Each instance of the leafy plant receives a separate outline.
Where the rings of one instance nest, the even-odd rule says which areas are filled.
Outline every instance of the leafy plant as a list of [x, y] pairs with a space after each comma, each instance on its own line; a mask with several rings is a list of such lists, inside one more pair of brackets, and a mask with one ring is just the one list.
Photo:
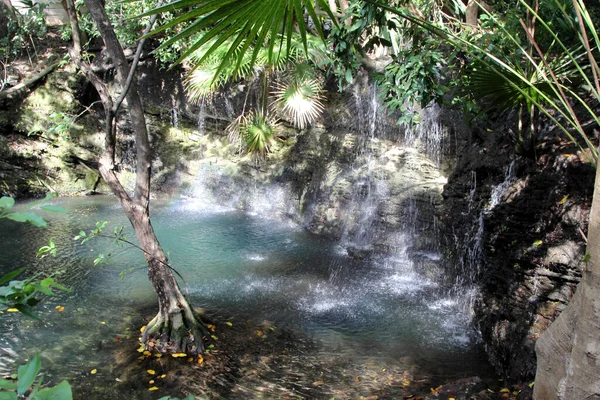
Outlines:
[[[503, 29], [502, 34], [514, 44], [522, 58], [523, 68], [512, 65], [494, 52], [460, 38], [455, 37], [457, 45], [461, 45], [472, 51], [484, 65], [494, 71], [513, 91], [520, 100], [547, 117], [575, 144], [588, 156], [593, 163], [597, 162], [598, 152], [588, 136], [581, 120], [582, 116], [596, 125], [600, 125], [598, 114], [592, 108], [591, 98], [597, 103], [600, 99], [600, 84], [598, 80], [600, 73], [595, 51], [600, 44], [596, 28], [584, 3], [579, 0], [573, 0], [573, 9], [577, 16], [580, 46], [571, 48], [557, 35], [541, 15], [525, 1], [521, 0], [520, 3], [540, 25], [544, 33], [553, 39], [552, 46], [544, 50], [537, 41], [530, 25], [521, 18], [521, 24], [527, 35], [528, 44], [522, 44], [517, 34]], [[564, 7], [556, 0], [557, 7], [563, 12], [564, 21], [571, 24], [575, 23]], [[583, 145], [589, 150], [589, 154], [583, 150]], [[494, 15], [488, 14], [490, 19], [495, 20]]]
[[241, 147], [245, 148], [248, 153], [252, 154], [258, 159], [264, 158], [270, 150], [275, 138], [275, 131], [277, 124], [273, 117], [260, 111], [256, 112], [253, 111], [248, 114], [240, 116], [229, 125], [227, 129], [229, 139], [232, 143], [236, 143]]
[[31, 51], [33, 51], [33, 55], [37, 57], [37, 51], [36, 44], [37, 40], [45, 35], [47, 30], [44, 11], [45, 3], [35, 3], [31, 0], [25, 0], [20, 2], [21, 5], [19, 9], [13, 8], [7, 25], [8, 35], [0, 39], [0, 59], [7, 61], [13, 58], [23, 55], [23, 50], [28, 55], [31, 64], [33, 64]]
[[[204, 46], [209, 45], [198, 63], [202, 63], [206, 60], [223, 45], [226, 44], [226, 52], [216, 71], [216, 76], [231, 64], [231, 56], [235, 59], [235, 66], [239, 67], [247, 53], [251, 53], [250, 60], [253, 67], [264, 43], [266, 45], [269, 64], [278, 57], [277, 48], [283, 44], [282, 48], [288, 55], [292, 47], [292, 35], [296, 31], [308, 54], [308, 31], [315, 30], [320, 37], [324, 36], [321, 16], [317, 14], [315, 5], [331, 18], [335, 19], [325, 0], [317, 0], [315, 4], [302, 0], [210, 0], [202, 2], [191, 2], [184, 0], [179, 0], [141, 14], [142, 17], [167, 12], [183, 10], [181, 15], [165, 23], [149, 34], [154, 35], [175, 27], [183, 26], [180, 32], [161, 44], [160, 49], [184, 40], [189, 40], [197, 36], [176, 62], [182, 61]], [[310, 17], [311, 25], [306, 24], [305, 13]], [[190, 8], [191, 4], [198, 6]]]
[[33, 307], [40, 302], [40, 294], [51, 296], [55, 295], [53, 288], [68, 292], [71, 291], [54, 280], [52, 276], [39, 280], [41, 274], [37, 274], [25, 280], [13, 280], [27, 269], [21, 268], [4, 275], [0, 278], [0, 311], [15, 312], [19, 312], [31, 318], [39, 320], [41, 319], [35, 311]]
[[0, 399], [13, 400], [21, 399], [36, 400], [72, 400], [72, 388], [66, 380], [53, 387], [49, 387], [41, 388], [44, 376], [43, 374], [38, 377], [41, 367], [41, 361], [39, 355], [37, 354], [24, 365], [19, 366], [15, 379], [10, 380], [8, 379], [0, 378]]
[[323, 80], [316, 76], [316, 71], [307, 63], [300, 63], [293, 66], [291, 70], [284, 74], [283, 80], [276, 85], [276, 89], [272, 94], [275, 98], [272, 104], [272, 109], [291, 121], [298, 128], [303, 129], [313, 122], [320, 116], [324, 109], [322, 91], [323, 93], [322, 82]]
[[[24, 273], [26, 269], [21, 268], [10, 272], [0, 277], [0, 311], [15, 312], [20, 312], [29, 317], [40, 320], [40, 318], [33, 308], [40, 300], [40, 295], [54, 296], [53, 288], [65, 291], [70, 290], [53, 280], [56, 274], [39, 280], [42, 274], [37, 274], [24, 280], [15, 280], [15, 278]], [[44, 219], [33, 211], [17, 212], [12, 211], [15, 203], [14, 199], [10, 197], [2, 197], [0, 200], [0, 219], [4, 218], [19, 222], [25, 222], [40, 227], [46, 227], [47, 223]], [[30, 204], [29, 209], [39, 205], [42, 210], [61, 213], [66, 211], [64, 208], [57, 206], [41, 203], [53, 197], [49, 193], [45, 199]], [[54, 256], [57, 250], [54, 242], [51, 238], [49, 244], [39, 249], [37, 255], [42, 258], [49, 254]]]
[[399, 111], [401, 116], [397, 123], [414, 123], [413, 114], [405, 112], [411, 109], [410, 105], [415, 104], [425, 107], [432, 101], [437, 101], [450, 90], [441, 82], [444, 75], [443, 69], [446, 65], [445, 56], [440, 50], [433, 46], [428, 48], [402, 50], [393, 58], [393, 62], [386, 66], [384, 73], [376, 75], [377, 85], [386, 108], [391, 111]]

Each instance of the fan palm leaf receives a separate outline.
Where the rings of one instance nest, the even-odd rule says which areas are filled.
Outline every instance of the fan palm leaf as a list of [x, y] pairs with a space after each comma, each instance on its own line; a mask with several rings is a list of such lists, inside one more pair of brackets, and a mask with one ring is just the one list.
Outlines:
[[250, 78], [259, 70], [269, 65], [272, 70], [282, 70], [288, 63], [293, 63], [304, 57], [303, 47], [298, 45], [297, 41], [291, 41], [294, 43], [288, 51], [284, 53], [281, 48], [281, 44], [277, 44], [275, 55], [270, 61], [267, 47], [260, 48], [256, 60], [252, 59], [252, 51], [241, 55], [241, 61], [239, 61], [237, 52], [231, 55], [227, 54], [227, 49], [232, 40], [228, 40], [208, 57], [205, 57], [205, 52], [211, 46], [211, 42], [190, 55], [189, 62], [193, 65], [192, 70], [185, 81], [185, 88], [190, 98], [195, 101], [201, 100], [231, 82]]
[[300, 63], [295, 66], [290, 73], [286, 74], [282, 83], [277, 84], [276, 89], [273, 93], [275, 100], [272, 105], [272, 108], [281, 114], [285, 118], [289, 120], [298, 128], [303, 129], [313, 122], [320, 116], [324, 109], [322, 102], [323, 98], [322, 93], [322, 80], [317, 77], [315, 71], [306, 63]]
[[[240, 67], [246, 53], [250, 53], [250, 66], [254, 65], [264, 44], [267, 49], [268, 61], [274, 60], [282, 49], [289, 53], [293, 34], [297, 33], [300, 37], [305, 51], [308, 55], [308, 33], [313, 29], [320, 37], [324, 37], [320, 17], [317, 13], [320, 7], [334, 22], [335, 19], [325, 0], [308, 1], [307, 0], [178, 0], [146, 12], [142, 16], [157, 14], [168, 11], [183, 11], [182, 15], [161, 26], [149, 34], [150, 35], [193, 21], [187, 27], [160, 46], [165, 48], [178, 41], [200, 34], [200, 38], [185, 50], [177, 62], [181, 62], [202, 47], [207, 46], [199, 62], [203, 62], [222, 46], [226, 46], [226, 53], [216, 70], [217, 74], [232, 64], [230, 57], [235, 59], [234, 67]], [[305, 23], [305, 14], [310, 17], [311, 25]]]
[[229, 141], [233, 144], [242, 148], [257, 159], [263, 159], [270, 151], [275, 139], [275, 132], [277, 128], [277, 124], [276, 119], [271, 116], [260, 111], [253, 111], [235, 119], [226, 129]]

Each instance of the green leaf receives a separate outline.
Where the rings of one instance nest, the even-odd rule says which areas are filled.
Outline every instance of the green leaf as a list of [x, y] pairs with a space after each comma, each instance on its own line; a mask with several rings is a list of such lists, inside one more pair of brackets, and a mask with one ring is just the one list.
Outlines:
[[19, 275], [26, 270], [24, 269], [26, 268], [22, 268], [15, 270], [8, 273], [0, 277], [0, 285], [2, 285], [10, 281], [15, 277]]
[[56, 213], [67, 213], [68, 211], [64, 208], [60, 206], [50, 205], [42, 205], [40, 208], [45, 211]]
[[72, 390], [70, 385], [67, 381], [63, 381], [56, 386], [51, 388], [45, 388], [41, 390], [34, 396], [33, 400], [72, 400]]
[[345, 73], [345, 78], [348, 83], [352, 83], [353, 79], [352, 75], [352, 71], [349, 69], [347, 69]]
[[3, 196], [5, 197], [0, 198], [0, 209], [4, 210], [6, 212], [10, 210], [14, 206], [15, 202], [15, 200], [11, 197]]
[[40, 316], [29, 306], [25, 304], [16, 304], [15, 307], [17, 309], [24, 315], [30, 318], [37, 320], [41, 320]]
[[13, 213], [6, 216], [9, 219], [13, 220], [17, 222], [28, 222], [35, 226], [42, 227], [46, 227], [47, 225], [46, 221], [40, 216], [32, 212], [25, 212], [21, 213]]
[[48, 288], [53, 287], [63, 291], [70, 292], [71, 290], [64, 286], [56, 282], [53, 277], [49, 277], [44, 279], [40, 282], [40, 286], [41, 285]]
[[38, 353], [26, 364], [18, 367], [18, 382], [17, 393], [22, 396], [29, 388], [33, 384], [38, 373], [41, 367], [41, 363]]
[[2, 389], [13, 390], [17, 388], [17, 383], [10, 380], [4, 379], [5, 378], [0, 378], [0, 389]]
[[17, 394], [14, 392], [0, 392], [0, 400], [17, 400]]

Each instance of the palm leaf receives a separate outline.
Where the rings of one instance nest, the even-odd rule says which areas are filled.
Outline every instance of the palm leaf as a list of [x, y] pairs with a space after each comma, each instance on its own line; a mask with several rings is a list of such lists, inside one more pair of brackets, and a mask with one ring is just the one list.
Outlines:
[[217, 68], [217, 73], [231, 65], [230, 57], [236, 56], [236, 67], [241, 66], [246, 50], [253, 49], [250, 64], [251, 68], [257, 60], [260, 48], [266, 47], [269, 62], [277, 57], [284, 47], [288, 55], [292, 46], [291, 35], [295, 33], [299, 35], [306, 54], [308, 54], [308, 36], [310, 29], [305, 22], [305, 14], [311, 18], [315, 31], [319, 37], [325, 38], [320, 19], [315, 8], [315, 4], [324, 11], [335, 22], [335, 18], [329, 8], [326, 0], [224, 0], [179, 0], [146, 12], [141, 16], [184, 10], [182, 15], [149, 33], [153, 35], [166, 29], [176, 27], [189, 21], [195, 21], [172, 38], [160, 46], [165, 47], [200, 33], [200, 38], [194, 41], [177, 62], [180, 62], [208, 43], [212, 43], [199, 61], [203, 62], [214, 53], [218, 51], [219, 47], [227, 43], [227, 56]]
[[273, 93], [275, 100], [272, 105], [272, 109], [278, 112], [285, 118], [289, 120], [298, 128], [303, 129], [316, 120], [322, 113], [324, 109], [322, 102], [323, 98], [322, 93], [322, 80], [317, 77], [314, 69], [306, 63], [300, 63], [284, 76], [283, 82], [276, 85], [276, 89]]

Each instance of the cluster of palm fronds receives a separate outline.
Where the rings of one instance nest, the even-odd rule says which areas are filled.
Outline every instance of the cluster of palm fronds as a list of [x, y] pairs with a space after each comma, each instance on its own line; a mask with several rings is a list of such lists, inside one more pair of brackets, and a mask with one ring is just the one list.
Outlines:
[[[540, 113], [548, 118], [596, 164], [598, 157], [598, 151], [584, 128], [585, 123], [600, 125], [599, 117], [590, 102], [600, 102], [600, 84], [598, 80], [600, 73], [597, 60], [597, 51], [600, 46], [600, 41], [593, 21], [582, 0], [573, 0], [572, 15], [562, 2], [554, 0], [556, 7], [562, 14], [562, 23], [568, 24], [579, 40], [579, 44], [574, 45], [559, 37], [552, 26], [540, 15], [538, 9], [524, 0], [520, 0], [530, 17], [529, 21], [521, 18], [521, 24], [528, 40], [523, 44], [517, 33], [504, 29], [502, 33], [506, 39], [510, 41], [517, 50], [511, 58], [500, 55], [488, 49], [456, 37], [458, 45], [465, 46], [477, 55], [480, 67], [474, 70], [471, 79], [471, 89], [498, 107], [508, 109], [518, 107], [526, 109], [530, 115], [530, 136], [535, 136], [534, 111]], [[550, 39], [550, 43], [544, 50], [535, 36], [535, 24], [539, 26]], [[489, 18], [496, 20], [492, 14], [488, 12]], [[518, 128], [522, 129], [520, 119]], [[584, 147], [590, 152], [583, 151]]]
[[251, 111], [237, 117], [226, 129], [229, 141], [253, 155], [258, 159], [264, 158], [271, 149], [275, 139], [278, 126], [277, 119], [268, 113], [261, 111]]

